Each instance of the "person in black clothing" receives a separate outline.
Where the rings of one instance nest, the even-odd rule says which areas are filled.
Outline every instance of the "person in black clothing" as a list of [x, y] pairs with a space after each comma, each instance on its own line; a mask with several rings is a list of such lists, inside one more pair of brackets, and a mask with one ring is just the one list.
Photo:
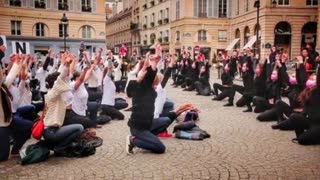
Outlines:
[[133, 152], [133, 148], [136, 146], [140, 148], [149, 150], [154, 153], [158, 153], [159, 154], [164, 153], [166, 148], [162, 142], [158, 139], [157, 134], [151, 133], [158, 127], [153, 127], [153, 122], [155, 107], [155, 101], [157, 94], [153, 87], [154, 80], [157, 74], [157, 65], [160, 60], [161, 46], [157, 44], [156, 49], [156, 55], [151, 55], [147, 54], [145, 62], [143, 67], [139, 73], [137, 81], [131, 81], [128, 86], [127, 91], [128, 97], [132, 97], [132, 113], [130, 118], [128, 122], [128, 126], [130, 127], [131, 135], [127, 137], [126, 143], [126, 147], [127, 153], [132, 154]]
[[237, 51], [235, 50], [232, 55], [229, 63], [230, 67], [230, 74], [234, 79], [235, 75], [235, 74], [237, 71], [238, 55]]
[[[223, 106], [233, 106], [233, 104], [234, 96], [235, 92], [233, 88], [233, 79], [230, 74], [230, 71], [229, 66], [227, 63], [224, 68], [224, 71], [221, 76], [222, 85], [217, 83], [215, 83], [213, 84], [214, 94], [217, 96], [211, 100], [215, 100], [220, 101], [227, 97], [229, 98], [228, 103]], [[219, 95], [218, 90], [222, 91], [221, 92]]]
[[243, 96], [244, 102], [247, 107], [247, 109], [242, 112], [252, 112], [252, 108], [251, 104], [253, 100], [253, 97], [264, 97], [265, 95], [265, 89], [266, 77], [264, 69], [261, 64], [257, 64], [255, 71], [255, 75], [256, 75], [253, 81], [252, 89], [250, 92], [250, 90], [243, 94]]
[[[254, 96], [253, 103], [256, 107], [255, 109], [255, 113], [260, 113], [272, 108], [274, 105], [276, 101], [281, 99], [281, 88], [283, 88], [287, 83], [289, 78], [285, 70], [285, 69], [282, 65], [280, 60], [275, 61], [275, 67], [274, 67], [270, 77], [270, 80], [267, 80], [265, 97], [255, 97]], [[271, 69], [271, 65], [267, 63], [266, 66], [268, 67], [265, 69]], [[258, 115], [257, 119], [260, 120], [260, 118]]]
[[192, 63], [190, 70], [190, 75], [187, 79], [186, 77], [186, 89], [185, 87], [184, 91], [191, 91], [195, 90], [195, 82], [199, 80], [199, 65], [200, 63], [196, 61]]
[[297, 63], [296, 69], [296, 73], [295, 77], [290, 76], [289, 82], [290, 86], [289, 87], [289, 91], [287, 96], [289, 100], [289, 105], [282, 101], [277, 101], [275, 107], [275, 111], [271, 111], [268, 113], [275, 113], [277, 116], [278, 123], [274, 125], [272, 125], [272, 129], [289, 130], [293, 130], [292, 120], [290, 118], [286, 119], [285, 118], [284, 116], [289, 117], [293, 113], [301, 113], [303, 109], [303, 107], [300, 101], [299, 102], [299, 97], [300, 93], [304, 90], [306, 86], [305, 86], [307, 79], [307, 73], [304, 68], [303, 66], [303, 62], [302, 61]]
[[[242, 97], [237, 101], [236, 106], [238, 107], [242, 107], [246, 105], [245, 96], [247, 96], [253, 94], [253, 88], [254, 70], [253, 72], [252, 66], [248, 66], [247, 62], [246, 64], [245, 62], [242, 67], [242, 74], [243, 82], [243, 86], [238, 85], [234, 84], [233, 86], [234, 90], [242, 94]], [[248, 106], [248, 110], [250, 110], [249, 108]], [[247, 112], [246, 110], [245, 112]]]
[[299, 98], [301, 102], [304, 106], [303, 113], [297, 114], [293, 113], [290, 117], [297, 137], [293, 139], [293, 142], [296, 142], [302, 145], [320, 144], [320, 113], [319, 109], [320, 105], [320, 70], [318, 67], [317, 71], [317, 75], [316, 80], [310, 80], [306, 85], [308, 86], [301, 94]]
[[211, 89], [209, 81], [210, 72], [209, 69], [210, 69], [210, 65], [208, 64], [204, 65], [202, 65], [200, 69], [199, 80], [199, 81], [194, 82], [197, 93], [197, 95], [208, 96], [211, 94]]

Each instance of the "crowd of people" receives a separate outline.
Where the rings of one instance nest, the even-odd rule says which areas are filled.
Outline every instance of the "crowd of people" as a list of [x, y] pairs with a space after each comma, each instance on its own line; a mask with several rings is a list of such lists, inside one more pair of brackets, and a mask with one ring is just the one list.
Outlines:
[[[222, 67], [222, 73], [217, 76], [221, 78], [221, 83], [216, 82], [211, 86], [209, 81], [210, 73], [210, 66], [208, 61], [201, 54], [197, 56], [192, 60], [189, 53], [184, 53], [182, 59], [176, 64], [173, 76], [174, 86], [183, 88], [183, 91], [196, 91], [198, 95], [207, 96], [214, 95], [213, 101], [221, 101], [227, 98], [228, 102], [223, 106], [234, 106], [235, 96], [238, 92], [241, 96], [235, 103], [237, 107], [247, 107], [243, 112], [253, 112], [258, 114], [257, 120], [262, 121], [276, 121], [277, 123], [272, 125], [272, 129], [289, 130], [295, 131], [296, 136], [292, 141], [303, 145], [320, 144], [320, 73], [319, 69], [320, 59], [319, 55], [314, 49], [312, 45], [308, 44], [301, 51], [301, 55], [295, 58], [289, 63], [289, 57], [278, 48], [272, 47], [269, 55], [259, 61], [259, 57], [254, 55], [253, 51], [248, 48], [241, 52], [238, 50], [233, 51], [232, 56], [226, 56], [219, 52], [220, 64], [216, 65], [219, 71]], [[237, 74], [242, 79], [243, 85], [234, 82]]]
[[[40, 113], [44, 113], [43, 123], [45, 127], [41, 138], [50, 144], [50, 149], [57, 155], [62, 155], [67, 148], [88, 129], [100, 128], [111, 120], [124, 120], [126, 116], [120, 111], [127, 108], [129, 104], [125, 99], [117, 97], [118, 93], [125, 92], [127, 97], [132, 99], [132, 107], [126, 110], [132, 111], [128, 123], [130, 133], [126, 140], [126, 153], [133, 154], [136, 147], [160, 154], [166, 151], [165, 145], [160, 141], [159, 137], [173, 137], [167, 129], [173, 122], [187, 110], [192, 110], [197, 113], [197, 109], [190, 104], [175, 109], [174, 104], [166, 95], [166, 87], [168, 80], [172, 77], [174, 87], [182, 87], [184, 91], [196, 91], [197, 95], [208, 96], [214, 95], [213, 101], [220, 101], [228, 97], [228, 103], [224, 106], [233, 106], [236, 92], [240, 93], [241, 97], [235, 104], [239, 107], [248, 107], [244, 112], [252, 112], [259, 113], [257, 119], [261, 121], [277, 121], [272, 129], [291, 130], [296, 131], [296, 137], [292, 140], [300, 144], [316, 144], [320, 142], [320, 114], [317, 110], [320, 106], [320, 89], [319, 55], [309, 46], [301, 51], [301, 56], [297, 57], [294, 71], [288, 71], [286, 64], [288, 56], [280, 51], [273, 47], [269, 56], [260, 65], [258, 57], [254, 57], [251, 50], [247, 49], [243, 52], [234, 51], [230, 57], [219, 54], [222, 60], [217, 67], [221, 66], [223, 70], [220, 77], [221, 83], [216, 82], [211, 86], [209, 81], [211, 65], [204, 55], [199, 54], [193, 60], [188, 52], [184, 52], [181, 56], [174, 54], [163, 55], [161, 45], [157, 44], [153, 55], [149, 52], [142, 57], [134, 57], [128, 61], [124, 61], [125, 57], [115, 58], [110, 50], [103, 55], [101, 48], [90, 57], [87, 53], [83, 52], [78, 56], [70, 52], [56, 53], [49, 51], [44, 62], [36, 61], [33, 56], [21, 54], [11, 54], [8, 61], [3, 58], [6, 50], [4, 46], [0, 47], [1, 70], [0, 77], [2, 81], [1, 87], [0, 130], [0, 161], [5, 161], [11, 156], [18, 155], [22, 147], [31, 136], [32, 128]], [[233, 82], [238, 74], [243, 79], [243, 85], [239, 85]], [[283, 101], [284, 97], [288, 98], [289, 102]], [[122, 68], [126, 64], [126, 73]]]

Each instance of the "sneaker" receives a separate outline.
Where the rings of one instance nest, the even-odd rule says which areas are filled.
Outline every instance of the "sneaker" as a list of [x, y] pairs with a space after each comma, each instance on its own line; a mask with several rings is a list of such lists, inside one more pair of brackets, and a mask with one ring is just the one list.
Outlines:
[[169, 138], [173, 137], [173, 135], [165, 131], [166, 132], [159, 133], [157, 136], [157, 137], [162, 138]]
[[279, 124], [275, 124], [270, 127], [273, 129], [280, 129]]
[[133, 154], [133, 150], [134, 146], [132, 142], [131, 141], [131, 137], [133, 136], [128, 135], [126, 138], [126, 150], [127, 154]]
[[299, 139], [295, 138], [291, 140], [293, 141], [291, 142], [298, 144], [299, 144], [298, 140]]

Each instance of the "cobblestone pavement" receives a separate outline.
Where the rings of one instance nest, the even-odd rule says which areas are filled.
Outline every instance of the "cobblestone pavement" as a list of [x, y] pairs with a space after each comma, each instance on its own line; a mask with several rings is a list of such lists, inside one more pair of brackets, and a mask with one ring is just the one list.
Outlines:
[[[0, 180], [9, 179], [43, 179], [47, 180], [56, 179], [66, 180], [77, 179], [132, 179], [136, 180], [145, 179], [234, 179], [320, 179], [320, 146], [302, 146], [292, 143], [291, 139], [295, 136], [293, 132], [274, 131], [270, 127], [272, 123], [262, 123], [255, 120], [256, 115], [252, 113], [246, 114], [242, 113], [242, 108], [230, 107], [226, 108], [222, 106], [225, 102], [213, 102], [210, 97], [204, 97], [196, 96], [194, 92], [185, 92], [168, 86], [168, 96], [175, 101], [177, 105], [184, 103], [191, 102], [201, 109], [199, 126], [211, 133], [211, 138], [203, 141], [192, 141], [173, 139], [162, 139], [167, 148], [167, 152], [162, 155], [156, 155], [140, 150], [136, 154], [129, 156], [125, 154], [125, 138], [128, 133], [127, 121], [114, 121], [98, 130], [98, 135], [105, 139], [102, 147], [98, 148], [96, 154], [88, 158], [74, 159], [52, 157], [46, 162], [34, 165], [22, 166], [18, 164], [16, 159], [0, 164]], [[130, 114], [126, 113], [126, 118]]]

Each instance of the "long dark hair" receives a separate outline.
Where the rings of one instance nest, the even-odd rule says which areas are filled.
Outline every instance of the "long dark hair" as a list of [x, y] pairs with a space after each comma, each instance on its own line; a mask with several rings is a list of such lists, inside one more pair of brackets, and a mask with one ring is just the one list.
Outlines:
[[315, 86], [311, 88], [306, 87], [308, 88], [306, 88], [300, 93], [298, 99], [300, 103], [301, 101], [301, 103], [304, 107], [307, 103], [308, 104], [309, 101], [312, 94], [317, 87], [318, 86]]
[[13, 98], [7, 87], [4, 83], [2, 83], [1, 88], [1, 94], [2, 106], [4, 114], [4, 118], [5, 122], [10, 122], [10, 121], [12, 117], [11, 101]]

